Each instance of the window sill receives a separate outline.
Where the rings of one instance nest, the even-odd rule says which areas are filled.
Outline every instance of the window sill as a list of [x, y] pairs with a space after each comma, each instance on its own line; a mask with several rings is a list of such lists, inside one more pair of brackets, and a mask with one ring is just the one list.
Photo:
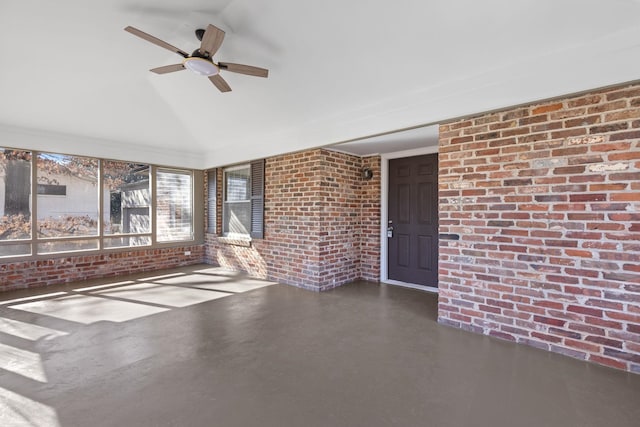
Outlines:
[[220, 236], [222, 237], [218, 237], [218, 242], [225, 245], [229, 245], [247, 247], [251, 247], [251, 242], [252, 242], [251, 238], [247, 236], [246, 238], [242, 237], [230, 237]]

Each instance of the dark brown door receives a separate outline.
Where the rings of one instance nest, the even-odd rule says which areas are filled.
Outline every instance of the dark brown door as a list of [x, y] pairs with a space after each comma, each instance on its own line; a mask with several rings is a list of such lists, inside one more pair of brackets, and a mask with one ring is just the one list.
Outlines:
[[437, 287], [438, 281], [438, 159], [436, 154], [389, 160], [388, 227], [388, 278], [408, 283]]

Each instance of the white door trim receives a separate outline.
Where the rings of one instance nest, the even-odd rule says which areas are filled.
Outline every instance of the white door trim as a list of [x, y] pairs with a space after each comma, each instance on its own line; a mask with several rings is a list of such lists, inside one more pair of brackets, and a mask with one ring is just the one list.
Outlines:
[[381, 156], [381, 207], [380, 242], [380, 282], [395, 285], [434, 292], [438, 290], [432, 287], [406, 283], [388, 279], [388, 242], [387, 238], [388, 212], [388, 198], [389, 160], [392, 159], [438, 153], [438, 146], [430, 146], [422, 148], [383, 154]]

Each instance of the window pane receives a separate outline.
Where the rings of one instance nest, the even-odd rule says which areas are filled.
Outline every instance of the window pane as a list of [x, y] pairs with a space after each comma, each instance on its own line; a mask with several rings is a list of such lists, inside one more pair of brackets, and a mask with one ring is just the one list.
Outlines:
[[188, 172], [158, 170], [156, 177], [157, 181], [156, 188], [157, 193], [156, 202], [157, 240], [161, 242], [167, 241], [188, 240], [192, 240], [192, 175]]
[[[98, 160], [91, 158], [45, 153], [40, 153], [37, 159], [37, 175], [38, 185], [48, 186], [65, 187], [64, 195], [60, 190], [55, 194], [45, 192], [37, 195], [37, 232], [39, 238], [48, 238], [74, 236], [94, 236], [98, 234]], [[61, 251], [57, 249], [48, 252]]]
[[208, 233], [215, 233], [217, 226], [217, 170], [210, 170], [207, 175], [208, 183], [208, 207], [207, 230]]
[[20, 256], [29, 255], [31, 254], [31, 244], [12, 244], [10, 245], [0, 245], [0, 257]]
[[0, 241], [30, 239], [31, 235], [31, 152], [25, 151], [0, 148]]
[[229, 171], [225, 171], [225, 182], [226, 186], [225, 191], [225, 201], [243, 201], [250, 200], [250, 168], [247, 166], [246, 168]]
[[62, 240], [43, 243], [38, 244], [38, 254], [45, 254], [63, 252], [68, 252], [90, 250], [98, 250], [98, 239], [87, 239], [85, 240]]
[[104, 248], [136, 247], [139, 246], [147, 246], [151, 245], [151, 236], [119, 236], [121, 237], [104, 238]]
[[224, 210], [225, 226], [224, 233], [250, 235], [251, 215], [251, 204], [249, 200], [248, 202], [226, 202], [224, 205]]
[[104, 235], [150, 233], [151, 229], [150, 215], [151, 197], [149, 174], [149, 165], [111, 161], [103, 161], [103, 186], [104, 190], [103, 207]]

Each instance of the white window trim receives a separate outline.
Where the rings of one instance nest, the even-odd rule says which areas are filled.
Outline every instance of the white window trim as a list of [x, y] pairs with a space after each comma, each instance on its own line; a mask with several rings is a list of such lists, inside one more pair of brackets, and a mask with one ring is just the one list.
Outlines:
[[230, 204], [237, 203], [247, 203], [251, 204], [251, 193], [247, 200], [237, 201], [226, 201], [227, 185], [227, 181], [226, 176], [227, 172], [232, 172], [238, 170], [249, 169], [249, 188], [251, 188], [251, 163], [245, 163], [247, 164], [236, 165], [224, 168], [222, 176], [222, 228], [222, 237], [224, 237], [233, 240], [251, 241], [251, 226], [250, 224], [248, 233], [239, 233], [225, 232], [225, 221], [225, 204], [230, 203]]
[[[154, 185], [152, 188], [152, 204], [154, 211], [155, 220], [152, 226], [152, 233], [155, 238], [155, 243], [152, 238], [152, 246], [154, 243], [161, 244], [167, 244], [186, 243], [194, 241], [195, 237], [195, 207], [194, 203], [195, 199], [195, 179], [193, 170], [157, 166], [153, 172], [154, 180]], [[190, 187], [191, 193], [190, 197], [191, 207], [190, 239], [177, 239], [159, 240], [158, 235], [157, 222], [158, 224], [157, 215], [158, 212], [157, 207], [157, 174], [162, 172], [189, 175], [190, 179]]]

